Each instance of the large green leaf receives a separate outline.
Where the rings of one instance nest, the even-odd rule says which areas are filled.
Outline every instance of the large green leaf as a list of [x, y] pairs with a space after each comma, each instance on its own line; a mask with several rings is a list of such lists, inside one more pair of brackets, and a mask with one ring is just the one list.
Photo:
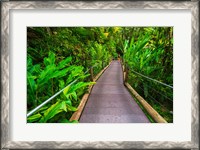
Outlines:
[[137, 43], [136, 50], [140, 50], [146, 45], [149, 40], [149, 37], [145, 37], [145, 38], [141, 40], [141, 41]]
[[63, 94], [66, 95], [67, 94], [70, 88], [70, 86], [68, 86], [64, 89]]
[[65, 87], [65, 83], [64, 80], [60, 80], [62, 79], [58, 80], [59, 82], [59, 88], [60, 90], [64, 88]]
[[69, 92], [75, 91], [79, 89], [80, 88], [91, 85], [95, 84], [97, 82], [79, 82], [75, 84], [71, 87], [71, 88]]
[[77, 95], [75, 91], [71, 93], [71, 95], [76, 101], [78, 97], [77, 96]]
[[32, 60], [29, 56], [27, 59], [27, 69], [30, 73], [30, 69], [31, 69], [33, 65], [32, 64]]
[[71, 91], [70, 93], [65, 94], [65, 95], [67, 99], [71, 99], [71, 101], [73, 97], [76, 101], [77, 99], [77, 95], [75, 91]]
[[[72, 68], [67, 67], [69, 68], [66, 68], [61, 70], [57, 70], [51, 74], [49, 78], [60, 78], [66, 76], [67, 74], [71, 69]], [[56, 69], [57, 69], [57, 68], [56, 67]]]
[[59, 69], [63, 69], [65, 67], [69, 64], [70, 61], [71, 63], [72, 57], [67, 57], [67, 58], [58, 63], [57, 69], [58, 68]]
[[48, 82], [49, 82], [49, 80], [53, 75], [55, 73], [56, 67], [55, 65], [48, 65], [41, 73], [38, 79], [37, 78], [37, 83], [38, 85], [42, 85]]
[[66, 103], [67, 102], [63, 101], [61, 103], [61, 108], [60, 109], [64, 110], [66, 113], [67, 111]]
[[40, 64], [36, 64], [38, 65], [34, 65], [33, 68], [34, 72], [38, 74], [41, 72]]
[[34, 122], [39, 120], [42, 116], [42, 115], [38, 113], [36, 114], [31, 116], [27, 118], [27, 121], [30, 122]]
[[44, 114], [42, 118], [41, 118], [39, 122], [41, 123], [45, 123], [46, 122], [57, 114], [65, 110], [61, 109], [63, 108], [63, 104], [62, 101], [59, 101], [55, 103], [56, 104], [51, 105], [51, 107], [47, 109], [47, 110]]
[[[27, 75], [28, 84], [27, 82], [28, 86], [29, 89], [27, 90], [31, 92], [28, 93], [28, 96], [32, 98], [32, 101], [35, 101], [36, 97], [36, 87], [37, 87], [35, 82], [35, 78], [37, 77], [30, 75], [32, 74], [28, 72]], [[36, 105], [36, 102], [35, 103]]]
[[67, 99], [65, 102], [66, 104], [72, 106], [72, 103], [70, 99]]
[[44, 62], [45, 66], [51, 65], [55, 64], [55, 55], [51, 50], [48, 55], [49, 56], [44, 58]]
[[78, 109], [70, 105], [66, 104], [68, 110], [71, 111], [77, 111]]

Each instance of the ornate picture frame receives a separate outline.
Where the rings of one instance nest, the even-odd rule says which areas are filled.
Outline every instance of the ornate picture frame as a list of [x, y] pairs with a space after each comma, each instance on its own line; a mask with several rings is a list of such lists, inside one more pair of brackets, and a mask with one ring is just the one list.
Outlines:
[[[32, 1], [26, 2], [7, 1], [2, 2], [1, 19], [2, 17], [1, 32], [1, 44], [2, 42], [1, 51], [1, 87], [2, 91], [1, 102], [1, 148], [4, 149], [42, 149], [46, 148], [51, 149], [69, 149], [96, 148], [98, 149], [111, 148], [130, 149], [128, 148], [143, 149], [167, 149], [171, 148], [190, 149], [199, 149], [199, 107], [199, 62], [199, 1], [183, 1], [175, 2], [169, 1], [161, 2], [139, 1], [135, 2], [127, 1], [115, 1], [117, 2], [109, 1], [99, 1], [89, 2], [67, 1], [57, 2], [53, 1], [45, 2], [37, 2]], [[191, 14], [192, 23], [191, 28], [191, 67], [192, 65], [191, 80], [192, 89], [191, 98], [191, 141], [134, 141], [10, 141], [10, 128], [11, 127], [9, 114], [10, 110], [10, 89], [13, 89], [9, 86], [11, 81], [10, 78], [10, 68], [9, 64], [10, 60], [10, 49], [11, 45], [10, 40], [10, 14], [11, 10], [19, 10], [21, 9], [87, 9], [174, 9], [172, 10], [186, 9], [190, 10]]]

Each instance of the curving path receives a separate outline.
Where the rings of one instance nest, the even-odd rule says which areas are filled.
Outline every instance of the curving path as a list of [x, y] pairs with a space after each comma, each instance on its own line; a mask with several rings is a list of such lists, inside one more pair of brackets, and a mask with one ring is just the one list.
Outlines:
[[122, 70], [121, 65], [118, 61], [113, 61], [111, 64], [105, 71], [98, 80], [96, 84], [94, 86], [92, 90], [86, 105], [79, 121], [81, 123], [148, 123], [150, 122], [146, 116], [138, 105], [133, 98], [126, 88], [123, 83], [123, 74]]

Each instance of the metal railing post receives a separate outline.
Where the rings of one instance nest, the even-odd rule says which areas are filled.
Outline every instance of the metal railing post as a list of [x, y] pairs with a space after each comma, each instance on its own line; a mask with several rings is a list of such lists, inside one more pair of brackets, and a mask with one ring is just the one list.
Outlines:
[[90, 80], [93, 82], [94, 79], [93, 68], [92, 66], [90, 69]]
[[125, 82], [128, 82], [128, 78], [129, 70], [127, 63], [125, 63], [125, 73], [126, 71], [125, 78]]

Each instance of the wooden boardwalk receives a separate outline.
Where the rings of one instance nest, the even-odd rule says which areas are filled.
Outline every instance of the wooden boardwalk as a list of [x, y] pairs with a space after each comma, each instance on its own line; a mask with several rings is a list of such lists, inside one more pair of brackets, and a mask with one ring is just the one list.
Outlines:
[[123, 83], [123, 74], [122, 70], [121, 65], [118, 61], [113, 61], [111, 64], [102, 75], [94, 86], [92, 90], [86, 105], [80, 118], [79, 122], [82, 123], [148, 123], [150, 122], [146, 116], [125, 87]]

